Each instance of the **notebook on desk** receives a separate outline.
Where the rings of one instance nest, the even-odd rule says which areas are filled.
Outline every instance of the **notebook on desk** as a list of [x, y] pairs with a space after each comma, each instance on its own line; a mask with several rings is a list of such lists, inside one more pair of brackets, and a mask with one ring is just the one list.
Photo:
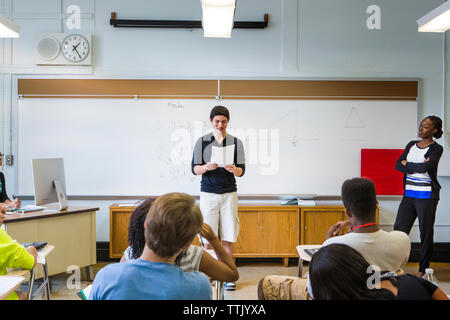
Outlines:
[[28, 243], [22, 243], [22, 245], [26, 248], [30, 246], [32, 246], [36, 248], [36, 250], [38, 250], [44, 248], [48, 243], [49, 242], [36, 241], [38, 242]]
[[17, 287], [23, 282], [27, 279], [21, 276], [10, 276], [4, 275], [6, 276], [0, 276], [0, 295], [1, 299], [3, 299], [7, 297], [12, 291], [11, 290]]
[[80, 290], [77, 294], [82, 300], [88, 300], [89, 298], [90, 292], [92, 288], [92, 284], [90, 285], [85, 288]]
[[315, 248], [313, 249], [304, 249], [304, 252], [310, 256], [311, 257], [321, 248]]
[[7, 210], [7, 214], [13, 214], [21, 212], [27, 212], [40, 211], [45, 209], [45, 207], [32, 205], [26, 205], [19, 208], [8, 208]]

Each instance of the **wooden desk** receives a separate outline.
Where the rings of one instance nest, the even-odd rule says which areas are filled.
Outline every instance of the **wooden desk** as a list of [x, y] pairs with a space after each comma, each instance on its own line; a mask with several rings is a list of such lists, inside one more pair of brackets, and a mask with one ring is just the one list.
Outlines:
[[[296, 247], [299, 240], [299, 206], [250, 206], [244, 205], [239, 207], [238, 211], [240, 223], [240, 230], [237, 242], [234, 247], [234, 257], [278, 257], [284, 259], [284, 263], [287, 267], [288, 257], [297, 257]], [[128, 247], [128, 228], [130, 215], [134, 211], [135, 207], [127, 207], [114, 204], [110, 206], [110, 258], [120, 258], [123, 251]], [[194, 240], [194, 244], [200, 245], [197, 236]]]
[[311, 260], [311, 256], [310, 256], [303, 250], [308, 249], [317, 249], [321, 247], [322, 245], [320, 244], [318, 245], [301, 245], [297, 246], [297, 251], [299, 256], [298, 265], [298, 277], [302, 277], [304, 274], [304, 266], [303, 262], [310, 262]]
[[[238, 215], [240, 223], [240, 231], [237, 241], [234, 245], [234, 257], [259, 258], [277, 257], [283, 259], [283, 263], [287, 267], [290, 258], [299, 257], [296, 247], [300, 244], [318, 244], [323, 242], [330, 226], [336, 222], [345, 220], [345, 211], [343, 206], [318, 205], [309, 207], [305, 206], [267, 205], [238, 205]], [[128, 227], [130, 215], [136, 207], [131, 206], [127, 207], [112, 203], [110, 207], [110, 258], [120, 258], [128, 245]], [[199, 244], [197, 238], [193, 242]], [[377, 222], [378, 220], [378, 209], [377, 211]]]
[[[68, 266], [74, 265], [80, 268], [87, 267], [88, 272], [87, 277], [89, 280], [90, 272], [89, 266], [97, 263], [96, 258], [96, 212], [99, 208], [84, 207], [78, 206], [70, 206], [66, 211], [49, 210], [30, 212], [22, 214], [18, 213], [6, 216], [4, 223], [7, 232], [12, 238], [20, 243], [40, 241], [45, 241], [54, 246], [54, 250], [48, 258], [48, 274], [51, 275], [66, 272]], [[42, 276], [40, 269], [35, 277], [38, 278]]]

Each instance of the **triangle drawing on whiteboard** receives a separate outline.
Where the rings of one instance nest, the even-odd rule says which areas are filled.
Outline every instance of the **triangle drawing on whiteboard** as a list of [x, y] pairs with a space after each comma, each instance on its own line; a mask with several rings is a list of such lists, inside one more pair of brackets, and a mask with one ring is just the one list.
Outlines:
[[357, 107], [352, 107], [352, 108], [348, 116], [347, 117], [344, 128], [365, 128], [364, 122], [362, 120], [356, 108]]

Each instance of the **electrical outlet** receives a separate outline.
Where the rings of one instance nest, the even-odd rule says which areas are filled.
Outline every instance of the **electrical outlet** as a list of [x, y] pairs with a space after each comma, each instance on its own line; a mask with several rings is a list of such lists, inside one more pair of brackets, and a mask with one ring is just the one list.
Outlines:
[[6, 165], [11, 166], [13, 165], [13, 155], [6, 155], [5, 161]]

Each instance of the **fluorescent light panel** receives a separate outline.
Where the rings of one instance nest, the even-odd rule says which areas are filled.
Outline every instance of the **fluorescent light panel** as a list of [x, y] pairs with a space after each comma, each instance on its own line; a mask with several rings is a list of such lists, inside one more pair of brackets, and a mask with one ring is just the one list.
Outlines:
[[7, 18], [1, 15], [0, 16], [0, 38], [18, 38], [19, 36], [19, 32], [20, 28], [19, 25], [18, 25]]
[[232, 29], [234, 24], [234, 16], [236, 0], [202, 0], [202, 11], [203, 15], [202, 20], [202, 24], [204, 31], [204, 37], [215, 37], [230, 38]]
[[447, 1], [441, 5], [428, 13], [421, 18], [417, 20], [418, 26], [418, 32], [444, 32], [450, 28], [450, 1]]

